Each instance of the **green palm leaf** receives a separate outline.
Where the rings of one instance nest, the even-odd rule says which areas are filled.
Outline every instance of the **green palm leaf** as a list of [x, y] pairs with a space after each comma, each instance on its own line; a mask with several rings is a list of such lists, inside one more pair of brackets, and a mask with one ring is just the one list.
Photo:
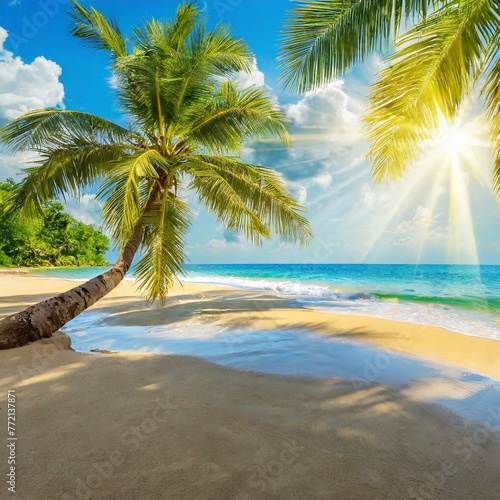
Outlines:
[[61, 147], [72, 143], [76, 140], [93, 140], [109, 144], [118, 142], [133, 144], [142, 141], [141, 137], [110, 121], [88, 113], [78, 111], [54, 109], [43, 109], [26, 112], [0, 129], [0, 141], [7, 144], [14, 152], [27, 151], [33, 151], [42, 152], [47, 149]]
[[145, 233], [143, 243], [142, 255], [134, 268], [139, 290], [143, 292], [148, 299], [152, 300], [157, 299], [164, 301], [169, 289], [179, 275], [183, 274], [183, 265], [186, 257], [184, 249], [184, 243], [190, 224], [192, 212], [188, 205], [170, 192], [165, 191], [157, 202], [152, 205], [150, 209], [146, 210], [142, 218], [145, 228]]
[[436, 11], [401, 37], [397, 45], [397, 50], [388, 62], [390, 66], [381, 72], [380, 77], [371, 90], [369, 110], [366, 117], [371, 148], [369, 153], [375, 178], [379, 181], [386, 176], [392, 179], [398, 178], [407, 166], [416, 156], [424, 140], [429, 139], [440, 124], [441, 117], [449, 121], [454, 119], [465, 95], [469, 92], [483, 65], [484, 54], [499, 22], [499, 7], [490, 0], [463, 0], [452, 7], [446, 6]]
[[286, 87], [301, 92], [322, 85], [343, 74], [356, 63], [364, 60], [378, 50], [385, 51], [397, 35], [403, 20], [411, 21], [417, 18], [425, 18], [428, 9], [446, 2], [430, 0], [311, 0], [295, 2], [299, 5], [289, 13], [285, 24], [279, 61], [282, 68], [282, 79]]
[[127, 54], [126, 40], [124, 39], [116, 22], [108, 20], [99, 12], [93, 8], [86, 9], [74, 0], [72, 0], [73, 8], [69, 13], [74, 23], [71, 30], [72, 35], [85, 41], [90, 48], [101, 50], [108, 50], [115, 57], [121, 57]]
[[164, 173], [161, 169], [168, 169], [168, 163], [162, 155], [154, 149], [147, 149], [116, 160], [110, 165], [108, 174], [101, 184], [96, 196], [104, 201], [102, 210], [105, 227], [111, 232], [113, 239], [123, 246], [131, 235], [136, 225], [141, 218], [152, 186]]
[[227, 81], [221, 85], [213, 100], [208, 105], [205, 109], [198, 110], [195, 116], [190, 116], [191, 128], [186, 130], [185, 134], [188, 138], [188, 143], [201, 144], [212, 154], [226, 154], [239, 153], [244, 140], [249, 137], [268, 136], [273, 136], [281, 140], [288, 146], [290, 139], [285, 125], [288, 121], [283, 112], [276, 107], [265, 89], [251, 87], [244, 90], [239, 90], [234, 83]]
[[312, 235], [308, 222], [302, 214], [304, 209], [289, 195], [280, 178], [269, 169], [246, 164], [227, 157], [199, 155], [190, 158], [188, 173], [194, 177], [189, 187], [196, 190], [202, 203], [230, 230], [240, 233], [255, 244], [261, 244], [262, 238], [268, 239], [273, 231], [286, 240], [298, 241], [302, 244], [307, 244]]
[[497, 47], [496, 43], [493, 47], [496, 60], [492, 65], [486, 79], [483, 89], [483, 93], [485, 102], [486, 114], [490, 122], [492, 141], [495, 153], [494, 160], [494, 169], [493, 173], [494, 181], [494, 190], [500, 195], [500, 59], [496, 58], [496, 51]]

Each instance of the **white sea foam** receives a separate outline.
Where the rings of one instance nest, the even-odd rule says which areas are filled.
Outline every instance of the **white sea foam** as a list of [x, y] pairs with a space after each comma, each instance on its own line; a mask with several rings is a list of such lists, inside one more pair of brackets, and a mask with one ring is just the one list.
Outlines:
[[291, 281], [280, 281], [231, 277], [190, 275], [183, 280], [195, 283], [203, 283], [220, 285], [243, 289], [262, 290], [272, 292], [281, 297], [295, 298], [294, 305], [319, 309], [323, 311], [341, 314], [361, 315], [441, 327], [459, 333], [471, 336], [484, 337], [500, 341], [500, 328], [495, 322], [495, 318], [471, 311], [461, 310], [443, 306], [412, 303], [407, 301], [401, 302], [395, 299], [380, 299], [366, 293], [349, 293], [321, 285], [314, 285]]
[[232, 277], [191, 275], [182, 279], [183, 281], [228, 286], [235, 288], [262, 290], [271, 291], [285, 296], [302, 296], [322, 298], [336, 299], [345, 297], [346, 299], [353, 300], [371, 297], [367, 294], [346, 294], [338, 290], [333, 289], [327, 286], [305, 284], [300, 282], [288, 281], [280, 281]]

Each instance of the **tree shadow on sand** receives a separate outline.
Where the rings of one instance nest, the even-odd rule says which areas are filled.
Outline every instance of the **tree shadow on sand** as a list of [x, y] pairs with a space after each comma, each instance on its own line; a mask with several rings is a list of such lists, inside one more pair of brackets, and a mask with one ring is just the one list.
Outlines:
[[0, 384], [16, 390], [18, 415], [18, 493], [21, 498], [59, 498], [66, 493], [71, 498], [83, 498], [76, 493], [88, 490], [93, 498], [219, 498], [223, 499], [286, 498], [398, 499], [407, 498], [493, 499], [498, 493], [499, 448], [490, 429], [484, 442], [467, 444], [467, 438], [475, 440], [472, 430], [447, 425], [429, 405], [418, 404], [393, 389], [376, 383], [358, 387], [346, 380], [293, 378], [232, 370], [190, 357], [153, 355], [88, 355], [50, 348], [50, 343], [0, 352]]

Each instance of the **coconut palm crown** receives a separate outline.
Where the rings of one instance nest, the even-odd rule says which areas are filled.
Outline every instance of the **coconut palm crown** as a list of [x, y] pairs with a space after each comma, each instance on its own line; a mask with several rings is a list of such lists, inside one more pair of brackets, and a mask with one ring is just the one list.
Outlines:
[[465, 97], [479, 85], [486, 115], [490, 123], [492, 143], [495, 151], [494, 184], [496, 191], [500, 193], [500, 6], [498, 0], [312, 0], [297, 2], [297, 6], [290, 12], [284, 29], [281, 59], [283, 81], [290, 89], [304, 91], [324, 84], [342, 75], [356, 63], [363, 61], [375, 53], [389, 53], [376, 83], [371, 87], [368, 110], [365, 117], [371, 148], [368, 154], [376, 180], [398, 178], [419, 153], [425, 141], [432, 138], [444, 120], [453, 122]]

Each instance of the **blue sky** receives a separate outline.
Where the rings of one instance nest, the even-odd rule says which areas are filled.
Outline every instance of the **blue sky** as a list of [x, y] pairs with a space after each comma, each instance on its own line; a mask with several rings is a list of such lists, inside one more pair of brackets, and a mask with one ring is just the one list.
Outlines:
[[[255, 55], [256, 66], [252, 74], [240, 78], [243, 85], [255, 84], [268, 87], [291, 119], [292, 146], [290, 150], [270, 150], [248, 143], [245, 154], [246, 160], [276, 168], [282, 173], [291, 191], [306, 205], [315, 235], [310, 247], [302, 249], [273, 240], [255, 248], [236, 235], [228, 233], [192, 199], [197, 216], [187, 241], [190, 260], [194, 263], [236, 262], [461, 263], [500, 263], [499, 205], [491, 190], [491, 151], [475, 139], [483, 134], [484, 122], [473, 101], [465, 107], [457, 141], [440, 141], [426, 146], [426, 152], [399, 182], [375, 186], [370, 176], [370, 164], [364, 159], [369, 146], [363, 137], [362, 120], [369, 85], [382, 65], [380, 57], [376, 56], [325, 88], [302, 95], [289, 95], [280, 87], [276, 60], [279, 34], [290, 0], [208, 0], [199, 2], [211, 24], [222, 21], [231, 25], [234, 34], [245, 39]], [[56, 105], [91, 112], [116, 121], [123, 120], [116, 109], [106, 54], [92, 52], [67, 34], [68, 17], [66, 12], [69, 2], [64, 0], [0, 0], [0, 123], [13, 118], [25, 110]], [[93, 0], [81, 2], [117, 19], [124, 32], [150, 18], [167, 19], [175, 12], [178, 1]], [[99, 205], [90, 191], [81, 201], [68, 201], [67, 208], [75, 216], [87, 222], [98, 223]], [[0, 150], [0, 178], [17, 177], [26, 156], [18, 157]], [[451, 164], [450, 147], [459, 149], [460, 163]]]

